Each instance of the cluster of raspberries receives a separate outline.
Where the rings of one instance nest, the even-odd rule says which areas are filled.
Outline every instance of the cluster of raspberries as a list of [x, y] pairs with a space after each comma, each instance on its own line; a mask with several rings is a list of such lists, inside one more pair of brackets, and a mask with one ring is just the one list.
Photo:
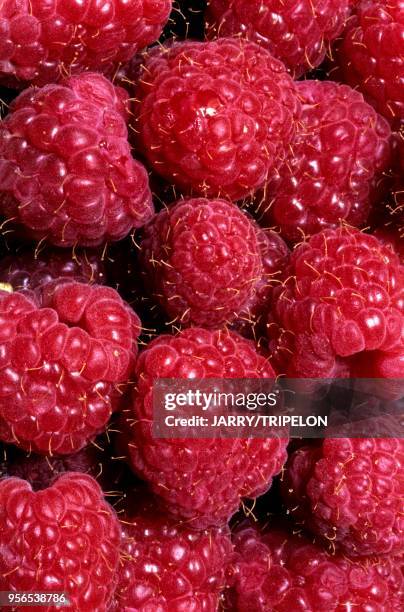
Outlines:
[[[404, 608], [404, 447], [400, 408], [404, 395], [404, 17], [403, 0], [0, 0], [0, 588], [6, 609], [56, 612], [59, 608], [52, 593], [66, 598], [64, 609], [73, 612], [401, 612]], [[296, 392], [322, 403], [336, 393], [339, 417], [350, 409], [355, 428], [338, 421], [324, 438], [294, 439], [293, 430], [213, 436], [163, 437], [156, 426], [156, 384], [160, 379], [223, 380], [234, 387], [247, 381], [270, 389], [280, 377], [293, 378]], [[366, 393], [368, 410], [382, 410], [382, 430], [351, 438], [360, 428], [364, 405], [349, 402], [351, 378]]]

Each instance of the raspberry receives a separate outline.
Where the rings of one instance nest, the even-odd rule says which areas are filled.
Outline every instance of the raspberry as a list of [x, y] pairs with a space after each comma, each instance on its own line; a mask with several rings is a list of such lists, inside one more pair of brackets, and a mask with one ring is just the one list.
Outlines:
[[262, 204], [264, 220], [280, 227], [282, 235], [290, 241], [301, 241], [302, 237], [310, 235], [329, 227], [336, 227], [341, 220], [355, 226], [363, 225], [367, 220], [371, 206], [379, 199], [383, 184], [380, 180], [384, 171], [388, 170], [390, 158], [390, 140], [391, 133], [388, 123], [373, 110], [363, 99], [362, 95], [347, 86], [329, 82], [305, 81], [296, 84], [302, 104], [302, 121], [298, 136], [293, 146], [293, 150], [275, 178], [268, 184]]
[[200, 528], [225, 523], [237, 509], [243, 497], [254, 498], [269, 489], [272, 477], [280, 471], [285, 460], [287, 440], [277, 438], [265, 439], [159, 439], [153, 437], [152, 428], [153, 409], [152, 400], [153, 383], [159, 378], [274, 378], [275, 374], [268, 361], [257, 353], [253, 343], [233, 332], [204, 330], [199, 328], [189, 328], [174, 336], [162, 335], [152, 341], [139, 357], [137, 364], [137, 391], [133, 398], [133, 407], [128, 412], [128, 425], [122, 436], [129, 438], [128, 453], [133, 470], [147, 481], [153, 491], [164, 500], [173, 515], [186, 519], [190, 526]]
[[39, 85], [55, 82], [64, 76], [76, 74], [85, 70], [92, 70], [112, 74], [119, 64], [126, 62], [138, 51], [158, 38], [169, 16], [172, 0], [56, 0], [49, 2], [42, 0], [4, 0], [0, 6], [0, 81], [7, 86], [22, 88], [31, 83]]
[[404, 552], [404, 522], [401, 511], [404, 492], [403, 466], [404, 462], [404, 440], [397, 438], [386, 439], [378, 438], [356, 439], [340, 438], [323, 440], [319, 447], [304, 447], [295, 451], [288, 462], [283, 484], [284, 498], [293, 516], [306, 527], [327, 540], [332, 547], [336, 546], [349, 556], [360, 556], [378, 554], [400, 554]]
[[[225, 583], [225, 568], [231, 557], [232, 546], [228, 527], [197, 532], [191, 530], [186, 524], [182, 524], [156, 509], [156, 501], [143, 495], [139, 498], [139, 493], [125, 499], [125, 510], [121, 519], [123, 526], [123, 538], [118, 586], [116, 592], [116, 606], [114, 610], [134, 610], [141, 612], [164, 610], [203, 610], [209, 612], [218, 609], [220, 593]], [[150, 572], [150, 566], [156, 568], [152, 575]]]
[[113, 410], [117, 408], [121, 391], [119, 385], [126, 383], [137, 352], [137, 340], [140, 330], [140, 321], [137, 316], [112, 288], [66, 281], [45, 285], [41, 300], [37, 303], [20, 293], [0, 292], [0, 342], [0, 439], [29, 451], [61, 455], [74, 453], [104, 429]]
[[58, 246], [96, 246], [108, 240], [120, 240], [134, 228], [140, 227], [153, 213], [147, 173], [143, 166], [132, 158], [127, 136], [125, 105], [128, 95], [121, 89], [116, 88], [101, 75], [86, 74], [65, 80], [64, 85], [48, 85], [41, 89], [29, 88], [11, 104], [10, 111], [0, 127], [0, 208], [3, 213], [23, 226], [30, 236], [36, 239], [45, 239]]
[[233, 200], [241, 199], [263, 185], [269, 176], [280, 164], [285, 156], [285, 151], [293, 137], [300, 108], [294, 84], [281, 63], [254, 43], [231, 39], [219, 39], [212, 42], [184, 42], [157, 49], [147, 57], [136, 95], [139, 99], [137, 130], [144, 154], [157, 172], [187, 192], [191, 191], [206, 197], [225, 196]]
[[[119, 559], [120, 529], [116, 515], [103, 499], [101, 490], [95, 480], [84, 474], [68, 473], [61, 476], [51, 487], [35, 493], [26, 481], [16, 478], [7, 478], [0, 481], [0, 589], [4, 591], [33, 592], [57, 592], [66, 594], [71, 604], [68, 609], [106, 611], [115, 589]], [[31, 606], [33, 612], [57, 610], [55, 606]]]
[[286, 65], [295, 78], [320, 65], [324, 59], [330, 43], [340, 35], [350, 13], [351, 0], [262, 0], [256, 3], [249, 0], [210, 0], [207, 13], [208, 34], [224, 36], [240, 35], [260, 44]]
[[255, 285], [253, 294], [245, 305], [239, 316], [234, 322], [232, 326], [235, 330], [244, 335], [258, 339], [265, 334], [266, 313], [268, 309], [268, 305], [272, 300], [273, 289], [277, 284], [281, 282], [281, 277], [287, 265], [290, 253], [286, 244], [279, 234], [272, 230], [268, 229], [262, 229], [257, 226], [257, 234], [258, 244], [260, 249], [263, 268], [263, 272], [261, 277]]
[[404, 17], [402, 0], [362, 0], [357, 7], [355, 18], [351, 22], [345, 34], [337, 56], [338, 70], [342, 79], [351, 85], [360, 89], [370, 104], [393, 124], [399, 125], [404, 119], [404, 96], [403, 85], [404, 65], [402, 41], [404, 34]]
[[63, 278], [91, 284], [104, 284], [105, 274], [103, 262], [97, 252], [79, 252], [72, 255], [64, 251], [53, 250], [38, 254], [33, 257], [29, 251], [18, 255], [8, 256], [0, 261], [0, 283], [10, 284], [15, 291], [24, 292], [29, 296], [33, 290], [39, 289], [47, 283]]
[[404, 582], [400, 567], [400, 559], [371, 557], [359, 560], [353, 560], [339, 554], [329, 554], [319, 546], [300, 534], [292, 534], [287, 526], [275, 524], [268, 527], [261, 527], [246, 521], [237, 528], [234, 537], [236, 555], [233, 571], [233, 586], [231, 596], [234, 603], [231, 609], [252, 612], [324, 612], [354, 609], [381, 612], [388, 610], [399, 612], [402, 608], [402, 594]]
[[402, 374], [402, 361], [404, 357], [403, 326], [404, 318], [403, 288], [404, 268], [400, 265], [398, 257], [389, 247], [385, 247], [376, 237], [364, 234], [354, 228], [342, 227], [335, 230], [327, 230], [315, 235], [307, 242], [297, 247], [292, 254], [284, 285], [274, 289], [274, 311], [270, 317], [268, 330], [272, 344], [273, 357], [279, 359], [281, 371], [286, 371], [290, 377], [315, 378], [331, 378], [342, 375], [362, 376], [380, 378], [400, 378]]
[[236, 206], [223, 200], [208, 200], [200, 198], [181, 201], [156, 215], [145, 229], [140, 251], [145, 273], [145, 286], [150, 288], [154, 296], [171, 318], [184, 325], [192, 324], [207, 327], [216, 327], [235, 319], [248, 300], [252, 299], [257, 282], [264, 274], [255, 223]]

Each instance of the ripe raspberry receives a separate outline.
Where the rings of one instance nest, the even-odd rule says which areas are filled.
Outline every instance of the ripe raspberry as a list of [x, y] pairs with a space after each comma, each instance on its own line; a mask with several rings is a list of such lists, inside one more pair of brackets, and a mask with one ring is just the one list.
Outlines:
[[332, 41], [340, 35], [349, 16], [352, 0], [262, 0], [256, 3], [249, 0], [210, 0], [207, 13], [208, 34], [227, 36], [239, 35], [260, 44], [282, 61], [296, 78], [321, 64]]
[[268, 308], [268, 304], [271, 303], [273, 290], [281, 281], [282, 274], [286, 268], [289, 258], [290, 252], [286, 244], [279, 234], [269, 229], [262, 229], [257, 226], [258, 235], [257, 235], [263, 268], [263, 272], [261, 277], [256, 284], [254, 288], [254, 293], [244, 306], [243, 310], [233, 324], [232, 328], [246, 336], [258, 339], [265, 334], [266, 315]]
[[402, 0], [362, 0], [357, 7], [355, 19], [351, 20], [337, 55], [338, 70], [343, 80], [354, 87], [358, 87], [363, 93], [370, 104], [393, 124], [399, 125], [404, 119], [404, 94], [403, 83], [404, 69], [403, 46], [402, 40], [404, 35], [404, 16]]
[[137, 129], [144, 154], [157, 172], [184, 190], [210, 197], [225, 196], [233, 200], [241, 199], [263, 185], [269, 174], [279, 166], [285, 156], [285, 151], [294, 135], [297, 116], [300, 108], [294, 84], [281, 63], [257, 45], [242, 40], [219, 39], [212, 42], [190, 42], [178, 43], [152, 52], [146, 60], [136, 95], [140, 100]]
[[96, 285], [92, 286], [70, 281], [47, 285], [38, 304], [20, 293], [0, 292], [1, 321], [0, 326], [0, 439], [29, 451], [61, 455], [74, 453], [104, 429], [113, 410], [117, 407], [120, 394], [119, 385], [127, 382], [137, 351], [137, 340], [140, 330], [140, 321], [137, 316], [113, 289]]
[[132, 228], [140, 227], [153, 213], [147, 173], [143, 165], [133, 159], [127, 139], [125, 105], [128, 95], [121, 89], [116, 88], [101, 75], [86, 74], [65, 80], [64, 85], [48, 85], [41, 89], [29, 88], [11, 103], [9, 114], [0, 125], [0, 193], [0, 211], [26, 228], [30, 236], [39, 239], [45, 238], [53, 244], [66, 247], [75, 245], [96, 246], [108, 240], [119, 240], [129, 233]]
[[263, 274], [263, 268], [255, 223], [236, 206], [223, 200], [209, 200], [201, 198], [181, 201], [156, 215], [145, 228], [140, 254], [145, 272], [145, 284], [171, 318], [184, 325], [194, 324], [206, 327], [217, 327], [235, 319], [247, 301], [253, 298], [256, 284]]
[[119, 64], [126, 62], [138, 51], [158, 38], [169, 16], [172, 0], [108, 0], [104, 2], [97, 0], [56, 0], [49, 2], [42, 0], [4, 0], [0, 6], [0, 81], [6, 86], [22, 88], [29, 84], [42, 85], [55, 82], [64, 76], [76, 74], [88, 69], [112, 74]]
[[[101, 490], [95, 480], [84, 474], [69, 473], [62, 475], [51, 487], [35, 493], [26, 481], [14, 477], [0, 480], [0, 587], [1, 591], [38, 592], [65, 592], [71, 603], [70, 610], [89, 610], [106, 611], [115, 589], [119, 559], [120, 529], [116, 515], [103, 499]], [[49, 611], [58, 609], [54, 606], [32, 606], [33, 611]]]
[[[200, 610], [212, 612], [218, 609], [220, 595], [225, 583], [225, 570], [232, 554], [232, 546], [228, 527], [197, 532], [171, 518], [156, 508], [156, 501], [151, 498], [145, 498], [141, 491], [125, 499], [125, 512], [120, 516], [123, 527], [123, 541], [121, 549], [121, 560], [114, 611], [133, 610], [140, 612], [163, 610], [172, 611]], [[150, 566], [157, 568], [150, 574]]]
[[272, 351], [282, 363], [281, 370], [291, 376], [307, 378], [330, 378], [342, 375], [388, 378], [400, 378], [402, 374], [402, 362], [404, 355], [403, 329], [404, 317], [403, 285], [404, 271], [396, 254], [388, 247], [379, 242], [376, 237], [364, 234], [354, 228], [342, 227], [335, 230], [326, 230], [314, 236], [307, 242], [297, 247], [292, 254], [284, 285], [274, 289], [275, 308], [271, 316], [268, 329], [272, 344]]
[[296, 242], [327, 227], [336, 227], [342, 219], [355, 227], [363, 225], [367, 220], [371, 206], [380, 198], [382, 173], [388, 169], [390, 158], [390, 140], [391, 133], [388, 123], [373, 110], [363, 99], [362, 95], [347, 86], [329, 82], [305, 81], [296, 84], [303, 108], [301, 127], [292, 151], [276, 176], [268, 185], [261, 204], [265, 221], [280, 227], [282, 235], [290, 241]]
[[277, 438], [265, 439], [164, 439], [154, 438], [152, 434], [153, 407], [152, 402], [152, 389], [154, 381], [159, 378], [273, 378], [275, 374], [268, 361], [257, 353], [253, 343], [233, 332], [204, 330], [199, 328], [189, 328], [174, 336], [162, 335], [152, 341], [139, 357], [136, 370], [138, 383], [132, 409], [128, 411], [128, 425], [122, 436], [129, 436], [128, 453], [134, 471], [147, 481], [154, 492], [165, 500], [171, 513], [186, 520], [193, 527], [201, 528], [226, 522], [237, 509], [243, 497], [254, 498], [269, 489], [272, 477], [280, 471], [285, 460], [287, 440]]
[[284, 498], [293, 516], [307, 528], [327, 539], [330, 545], [339, 547], [343, 552], [352, 556], [360, 556], [376, 554], [400, 554], [404, 552], [404, 520], [402, 514], [402, 501], [404, 493], [403, 465], [404, 461], [404, 440], [397, 438], [386, 439], [378, 438], [356, 439], [341, 438], [323, 440], [320, 446], [299, 448], [290, 458], [282, 485]]
[[8, 256], [0, 261], [0, 283], [10, 284], [15, 291], [23, 292], [30, 296], [31, 292], [50, 282], [63, 278], [91, 284], [104, 284], [105, 275], [104, 264], [99, 254], [95, 252], [81, 252], [72, 254], [62, 251], [52, 250], [33, 256], [31, 252], [25, 252], [21, 254]]
[[292, 534], [287, 527], [277, 525], [263, 528], [246, 521], [239, 526], [234, 535], [236, 554], [233, 572], [234, 585], [231, 593], [234, 610], [254, 612], [325, 612], [355, 609], [382, 612], [388, 610], [399, 612], [402, 608], [402, 599], [404, 584], [399, 559], [374, 557], [357, 560], [353, 560], [339, 554], [329, 554], [319, 546], [300, 534]]

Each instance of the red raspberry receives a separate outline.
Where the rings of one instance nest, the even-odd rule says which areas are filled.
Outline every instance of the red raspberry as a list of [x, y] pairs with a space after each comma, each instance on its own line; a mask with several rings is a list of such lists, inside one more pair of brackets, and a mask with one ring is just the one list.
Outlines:
[[[134, 610], [138, 612], [167, 611], [199, 611], [213, 612], [218, 609], [220, 595], [225, 583], [225, 570], [232, 554], [232, 546], [228, 527], [197, 532], [171, 518], [156, 508], [156, 501], [140, 492], [125, 499], [125, 510], [121, 518], [123, 529], [123, 541], [121, 549], [121, 560], [115, 606], [114, 611]], [[156, 570], [150, 573], [151, 566]]]
[[257, 353], [253, 343], [233, 332], [204, 330], [199, 328], [189, 328], [174, 336], [162, 335], [152, 341], [139, 357], [137, 365], [137, 391], [133, 398], [133, 407], [128, 413], [128, 426], [123, 435], [129, 437], [128, 452], [133, 469], [148, 482], [154, 492], [165, 500], [172, 514], [185, 519], [193, 527], [201, 528], [226, 522], [237, 509], [243, 497], [254, 498], [270, 488], [272, 477], [280, 471], [285, 460], [287, 440], [277, 438], [265, 439], [159, 439], [153, 437], [152, 426], [153, 413], [152, 394], [153, 383], [159, 378], [272, 378], [276, 375], [268, 361]]
[[385, 116], [391, 123], [399, 125], [404, 119], [404, 90], [403, 86], [404, 70], [403, 45], [404, 27], [404, 13], [402, 0], [363, 0], [358, 4], [356, 17], [351, 21], [337, 55], [338, 69], [343, 80], [362, 91], [369, 103], [373, 105], [379, 113]]
[[112, 74], [119, 64], [126, 62], [138, 51], [158, 38], [169, 16], [172, 0], [54, 0], [50, 3], [43, 0], [4, 0], [0, 6], [0, 81], [7, 86], [22, 87], [29, 83], [40, 85], [55, 82], [64, 76], [76, 74], [85, 70], [99, 71]]
[[145, 284], [171, 318], [183, 325], [195, 324], [205, 327], [217, 327], [236, 318], [245, 304], [255, 295], [255, 286], [263, 274], [263, 267], [255, 223], [235, 205], [223, 200], [208, 200], [200, 198], [181, 201], [156, 215], [146, 227], [141, 245], [141, 257], [145, 273]]
[[137, 350], [137, 340], [140, 330], [140, 321], [137, 316], [112, 288], [66, 281], [51, 287], [48, 283], [42, 294], [42, 301], [38, 303], [19, 293], [0, 292], [0, 439], [15, 444], [28, 451], [33, 450], [42, 454], [70, 454], [78, 450], [104, 429], [113, 410], [117, 407], [120, 394], [119, 385], [127, 382]]
[[388, 123], [373, 110], [363, 99], [362, 95], [347, 86], [329, 82], [305, 81], [296, 84], [303, 108], [301, 127], [291, 153], [281, 168], [278, 175], [268, 185], [261, 204], [265, 221], [280, 227], [282, 235], [291, 241], [296, 242], [327, 227], [336, 227], [342, 219], [355, 227], [363, 225], [367, 220], [371, 206], [380, 198], [382, 173], [388, 169], [390, 158], [390, 139], [391, 133]]
[[0, 126], [0, 192], [1, 212], [24, 226], [30, 236], [39, 239], [45, 238], [53, 244], [66, 247], [75, 245], [96, 246], [108, 240], [120, 240], [134, 228], [140, 227], [153, 213], [147, 173], [143, 165], [133, 159], [127, 139], [125, 105], [128, 95], [121, 89], [116, 88], [101, 75], [87, 74], [65, 80], [64, 85], [48, 85], [41, 89], [29, 88], [11, 104], [10, 112]]
[[104, 264], [99, 254], [95, 252], [80, 252], [72, 254], [62, 251], [52, 250], [33, 256], [31, 252], [8, 256], [0, 261], [0, 283], [10, 284], [15, 291], [24, 292], [29, 296], [33, 290], [40, 289], [42, 285], [63, 278], [91, 284], [104, 284], [105, 275]]
[[138, 120], [139, 139], [146, 157], [158, 173], [184, 190], [210, 197], [225, 196], [233, 200], [241, 199], [265, 184], [269, 174], [279, 166], [294, 135], [299, 106], [294, 84], [281, 63], [256, 44], [234, 39], [219, 39], [212, 42], [184, 42], [157, 49], [147, 58], [136, 95], [140, 100]]
[[231, 609], [243, 612], [322, 612], [350, 610], [368, 610], [374, 612], [392, 611], [398, 612], [402, 611], [402, 593], [404, 585], [400, 559], [371, 557], [359, 560], [353, 560], [339, 554], [329, 554], [319, 546], [300, 534], [291, 533], [288, 527], [276, 525], [262, 528], [247, 521], [238, 527], [234, 536], [236, 555], [233, 572], [234, 576], [231, 597], [234, 605]]
[[404, 520], [402, 514], [402, 501], [404, 494], [404, 440], [375, 438], [359, 439], [325, 439], [320, 446], [304, 447], [295, 451], [288, 462], [283, 484], [284, 498], [292, 515], [306, 527], [326, 539], [331, 546], [340, 548], [343, 552], [352, 556], [360, 556], [376, 554], [400, 554], [404, 552]]
[[[116, 515], [104, 500], [100, 488], [94, 479], [84, 474], [69, 473], [62, 475], [51, 487], [35, 493], [26, 481], [14, 477], [0, 480], [0, 590], [23, 592], [58, 592], [66, 594], [72, 604], [65, 610], [93, 610], [99, 612], [106, 612], [115, 589], [119, 559], [120, 527]], [[30, 607], [33, 612], [50, 612], [59, 608], [53, 605]]]
[[243, 310], [233, 324], [232, 327], [244, 335], [255, 338], [259, 340], [265, 334], [266, 314], [268, 309], [268, 305], [271, 301], [274, 287], [281, 283], [281, 278], [289, 260], [290, 252], [286, 244], [279, 234], [272, 230], [268, 229], [262, 229], [257, 226], [257, 235], [263, 268], [263, 272], [261, 277], [255, 285], [253, 294], [244, 306]]
[[240, 35], [262, 45], [287, 66], [295, 78], [320, 65], [324, 59], [331, 42], [341, 34], [350, 13], [351, 0], [262, 0], [255, 2], [248, 0], [210, 0], [207, 13], [208, 26], [211, 30], [210, 34], [224, 36]]
[[289, 376], [308, 378], [330, 378], [341, 375], [389, 378], [401, 378], [404, 353], [403, 331], [404, 327], [404, 269], [393, 251], [378, 241], [376, 237], [364, 234], [354, 228], [342, 227], [335, 230], [325, 230], [296, 248], [292, 254], [284, 285], [274, 289], [276, 304], [269, 325], [269, 337], [280, 336], [272, 345], [273, 352], [283, 363], [282, 371], [286, 370]]

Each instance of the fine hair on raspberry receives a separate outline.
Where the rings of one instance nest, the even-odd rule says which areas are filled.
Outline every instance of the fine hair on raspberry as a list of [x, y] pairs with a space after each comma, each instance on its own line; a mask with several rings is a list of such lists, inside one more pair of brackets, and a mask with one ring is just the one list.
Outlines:
[[82, 246], [96, 246], [124, 238], [132, 229], [140, 227], [151, 217], [153, 210], [147, 172], [141, 163], [133, 159], [128, 141], [126, 95], [123, 89], [117, 88], [100, 74], [89, 73], [68, 79], [59, 85], [51, 84], [41, 88], [28, 88], [13, 101], [8, 114], [0, 125], [0, 212], [13, 223], [17, 223], [21, 234], [37, 240], [45, 239], [54, 245], [63, 247]]

